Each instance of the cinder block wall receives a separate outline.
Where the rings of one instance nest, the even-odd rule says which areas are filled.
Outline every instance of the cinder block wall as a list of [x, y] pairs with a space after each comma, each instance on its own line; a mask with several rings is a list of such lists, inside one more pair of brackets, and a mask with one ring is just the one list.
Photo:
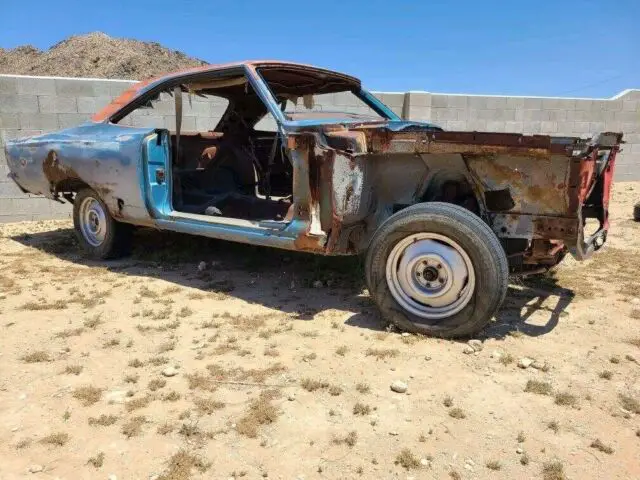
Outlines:
[[[586, 136], [599, 131], [624, 131], [626, 144], [618, 160], [616, 181], [640, 180], [640, 90], [627, 90], [610, 99], [550, 98], [439, 94], [415, 91], [398, 93], [378, 92], [377, 96], [403, 118], [435, 123], [449, 130], [496, 131], [575, 136]], [[86, 120], [135, 82], [124, 80], [81, 79], [0, 75], [0, 222], [48, 219], [69, 217], [71, 210], [69, 205], [56, 203], [46, 199], [22, 194], [9, 178], [3, 148], [5, 139], [38, 134], [76, 125]], [[206, 102], [197, 99], [184, 103], [183, 130], [198, 130], [212, 128], [226, 106], [218, 102]], [[154, 109], [140, 111], [126, 120], [130, 125], [174, 128], [173, 102], [165, 97]], [[337, 94], [327, 99], [325, 107], [338, 110], [348, 102], [348, 97]]]

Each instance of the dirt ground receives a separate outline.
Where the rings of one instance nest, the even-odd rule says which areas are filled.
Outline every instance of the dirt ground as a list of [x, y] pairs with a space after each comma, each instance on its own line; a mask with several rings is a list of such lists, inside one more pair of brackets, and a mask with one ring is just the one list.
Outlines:
[[[89, 262], [78, 249], [69, 221], [0, 224], [0, 478], [121, 479], [277, 478], [282, 479], [359, 478], [640, 479], [640, 224], [631, 220], [633, 202], [640, 201], [640, 183], [616, 184], [609, 242], [592, 260], [579, 264], [569, 258], [555, 274], [514, 283], [494, 323], [478, 337], [483, 349], [471, 354], [467, 343], [403, 335], [386, 329], [363, 288], [359, 258], [325, 258], [150, 231], [138, 231], [132, 257], [105, 263]], [[406, 393], [394, 393], [389, 386], [396, 380], [408, 384]]]

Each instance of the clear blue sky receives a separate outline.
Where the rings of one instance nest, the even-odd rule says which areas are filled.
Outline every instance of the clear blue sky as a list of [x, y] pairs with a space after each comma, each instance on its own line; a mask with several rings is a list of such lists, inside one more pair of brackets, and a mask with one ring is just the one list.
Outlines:
[[294, 60], [344, 71], [360, 77], [368, 88], [383, 91], [423, 90], [441, 92], [592, 97], [609, 97], [627, 88], [640, 88], [640, 0], [540, 0], [536, 1], [422, 0], [405, 1], [351, 0], [311, 2], [307, 1], [189, 0], [130, 2], [83, 0], [2, 0], [2, 14], [0, 20], [0, 47], [9, 48], [28, 43], [43, 49], [72, 34], [102, 31], [109, 35], [157, 42], [213, 63], [234, 60], [262, 58]]

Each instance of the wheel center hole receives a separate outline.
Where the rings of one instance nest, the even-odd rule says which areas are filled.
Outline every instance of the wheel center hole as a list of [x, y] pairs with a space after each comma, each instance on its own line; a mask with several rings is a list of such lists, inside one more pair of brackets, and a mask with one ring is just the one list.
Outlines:
[[434, 281], [438, 278], [439, 274], [437, 269], [433, 266], [429, 266], [423, 271], [423, 275], [426, 281], [429, 282]]

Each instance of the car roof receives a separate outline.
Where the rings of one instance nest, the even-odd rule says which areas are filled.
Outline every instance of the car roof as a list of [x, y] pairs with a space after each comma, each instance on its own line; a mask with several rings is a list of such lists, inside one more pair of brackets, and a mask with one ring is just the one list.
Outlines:
[[160, 83], [187, 75], [212, 73], [217, 71], [230, 69], [247, 66], [254, 69], [265, 68], [289, 68], [293, 70], [315, 72], [338, 77], [347, 82], [360, 86], [360, 81], [358, 78], [342, 73], [306, 64], [293, 62], [274, 60], [250, 60], [216, 64], [211, 64], [179, 70], [138, 82], [133, 85], [116, 98], [108, 105], [91, 117], [94, 122], [102, 122], [113, 116], [119, 110], [147, 91]]

